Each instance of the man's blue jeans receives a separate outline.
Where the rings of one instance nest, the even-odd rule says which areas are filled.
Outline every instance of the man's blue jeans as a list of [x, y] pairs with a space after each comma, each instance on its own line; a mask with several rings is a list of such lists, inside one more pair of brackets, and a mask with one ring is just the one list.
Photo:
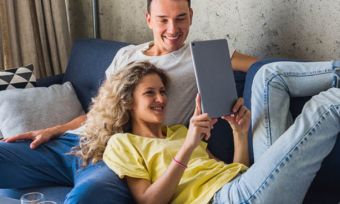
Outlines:
[[67, 154], [71, 148], [79, 144], [79, 139], [77, 135], [67, 133], [62, 136], [47, 143], [42, 145], [35, 150], [29, 148], [29, 141], [18, 142], [14, 143], [8, 143], [0, 142], [0, 188], [27, 188], [56, 185], [73, 186], [72, 190], [66, 197], [65, 203], [111, 203], [115, 202], [122, 203], [133, 203], [132, 197], [126, 183], [120, 180], [116, 174], [106, 166], [104, 162], [100, 162], [94, 165], [91, 165], [85, 168], [80, 168], [79, 158]]
[[[265, 65], [255, 75], [252, 88], [252, 125], [255, 162], [246, 172], [227, 184], [215, 194], [213, 203], [258, 203], [262, 204], [281, 203], [302, 203], [304, 196], [321, 165], [322, 160], [330, 153], [336, 141], [340, 128], [340, 88], [332, 88], [334, 62], [278, 62]], [[294, 123], [289, 111], [289, 105], [290, 97], [307, 96], [315, 95], [304, 107], [301, 114], [296, 119]]]

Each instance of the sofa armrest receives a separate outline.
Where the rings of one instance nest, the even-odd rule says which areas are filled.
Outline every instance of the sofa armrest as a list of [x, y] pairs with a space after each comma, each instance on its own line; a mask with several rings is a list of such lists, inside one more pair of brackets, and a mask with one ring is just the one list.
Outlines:
[[47, 77], [42, 78], [37, 80], [36, 86], [39, 87], [47, 87], [54, 84], [62, 84], [63, 79], [64, 75], [65, 74], [60, 74], [58, 75]]

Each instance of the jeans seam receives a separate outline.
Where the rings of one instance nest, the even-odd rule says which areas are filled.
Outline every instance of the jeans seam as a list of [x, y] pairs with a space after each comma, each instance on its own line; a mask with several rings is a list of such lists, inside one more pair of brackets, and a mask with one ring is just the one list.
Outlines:
[[324, 70], [323, 70], [311, 72], [298, 73], [294, 72], [288, 72], [273, 74], [272, 76], [265, 80], [264, 98], [265, 112], [265, 125], [267, 134], [266, 139], [267, 137], [266, 146], [268, 147], [272, 145], [273, 141], [272, 142], [272, 137], [270, 125], [269, 102], [269, 90], [270, 84], [275, 78], [279, 77], [283, 83], [284, 84], [282, 84], [287, 91], [290, 96], [288, 87], [285, 82], [285, 81], [282, 76], [289, 77], [300, 77], [311, 76], [327, 74], [331, 73], [334, 71], [331, 69], [326, 69]]
[[250, 203], [251, 200], [256, 199], [256, 194], [262, 191], [260, 190], [265, 188], [268, 184], [268, 180], [273, 178], [274, 177], [274, 173], [279, 173], [280, 169], [282, 169], [286, 164], [293, 156], [294, 151], [298, 151], [300, 146], [307, 142], [309, 137], [313, 136], [316, 129], [320, 127], [322, 121], [326, 120], [326, 116], [330, 116], [330, 109], [334, 108], [335, 107], [338, 111], [339, 107], [337, 106], [332, 105], [328, 108], [322, 113], [320, 117], [312, 126], [312, 127], [307, 130], [305, 134], [285, 155], [281, 160], [273, 169], [269, 175], [270, 176], [266, 177], [262, 183], [254, 192], [254, 193], [249, 196], [249, 198], [244, 201], [241, 202], [241, 204], [246, 204]]

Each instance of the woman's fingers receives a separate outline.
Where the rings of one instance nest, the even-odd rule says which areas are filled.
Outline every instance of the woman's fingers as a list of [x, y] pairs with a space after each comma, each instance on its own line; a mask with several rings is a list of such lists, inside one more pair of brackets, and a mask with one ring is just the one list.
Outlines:
[[209, 123], [209, 127], [212, 128], [213, 128], [213, 127], [216, 123], [218, 121], [217, 119], [213, 119], [209, 118], [208, 114], [204, 113], [206, 114], [202, 114], [198, 116], [196, 116], [191, 119], [191, 123], [200, 122], [207, 122], [208, 125]]
[[195, 129], [195, 135], [199, 136], [201, 140], [202, 139], [207, 140], [210, 138], [212, 126], [211, 125], [211, 120], [207, 120], [205, 121], [192, 121], [192, 124]]
[[249, 120], [250, 116], [250, 112], [245, 106], [241, 106], [243, 107], [240, 107], [238, 112], [234, 114], [221, 117], [225, 120], [231, 125], [240, 125], [245, 121], [247, 122]]
[[192, 117], [192, 120], [195, 121], [206, 121], [211, 120], [208, 115], [209, 114], [205, 113], [203, 114], [202, 114]]
[[194, 116], [197, 116], [201, 114], [202, 113], [201, 106], [201, 98], [199, 94], [196, 95], [196, 101], [195, 99], [196, 103], [195, 109], [194, 113]]
[[237, 114], [236, 115], [236, 120], [238, 123], [240, 119], [241, 119], [247, 114], [248, 110], [245, 106], [242, 106], [239, 110]]
[[198, 127], [198, 132], [201, 140], [202, 139], [203, 139], [207, 141], [210, 137], [211, 135], [211, 129], [206, 127]]
[[242, 106], [243, 106], [244, 102], [243, 98], [238, 98], [232, 109], [233, 114], [234, 113], [237, 113]]
[[214, 118], [215, 119], [211, 119], [210, 123], [212, 130], [213, 128], [213, 127], [218, 121], [218, 119]]
[[196, 127], [205, 128], [210, 128], [211, 130], [211, 125], [210, 121], [195, 121], [194, 124]]

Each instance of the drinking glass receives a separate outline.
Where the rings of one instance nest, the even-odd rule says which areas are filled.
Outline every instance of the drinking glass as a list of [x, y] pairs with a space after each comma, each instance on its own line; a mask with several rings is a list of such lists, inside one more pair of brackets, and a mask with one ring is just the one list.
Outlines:
[[58, 204], [54, 201], [42, 201], [37, 204]]
[[21, 203], [22, 204], [37, 204], [42, 201], [44, 200], [44, 194], [43, 194], [39, 192], [33, 192], [29, 193], [22, 195], [20, 199]]

